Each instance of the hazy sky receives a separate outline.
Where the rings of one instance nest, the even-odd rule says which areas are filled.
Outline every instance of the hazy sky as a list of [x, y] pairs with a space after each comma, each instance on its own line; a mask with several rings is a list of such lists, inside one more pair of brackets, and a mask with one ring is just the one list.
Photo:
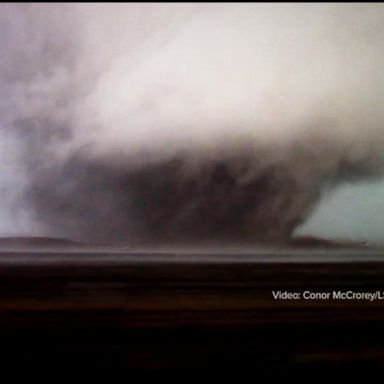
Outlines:
[[366, 240], [373, 243], [384, 245], [384, 181], [371, 182], [351, 184], [339, 187], [323, 197], [306, 223], [297, 230], [297, 234], [306, 234], [335, 239], [351, 239]]

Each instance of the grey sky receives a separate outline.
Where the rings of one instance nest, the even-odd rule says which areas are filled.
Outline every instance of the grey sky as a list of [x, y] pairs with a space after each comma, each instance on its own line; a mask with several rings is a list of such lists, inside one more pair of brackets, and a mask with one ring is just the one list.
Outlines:
[[366, 240], [375, 244], [384, 245], [384, 181], [350, 184], [341, 186], [325, 195], [314, 210], [313, 213], [305, 224], [297, 230], [296, 234], [311, 235], [333, 239], [337, 239]]

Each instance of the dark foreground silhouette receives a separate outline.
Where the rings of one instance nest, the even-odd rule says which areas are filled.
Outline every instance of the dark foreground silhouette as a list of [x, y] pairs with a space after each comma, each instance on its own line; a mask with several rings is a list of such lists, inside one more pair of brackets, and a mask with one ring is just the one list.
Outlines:
[[18, 377], [94, 377], [119, 378], [172, 376], [179, 378], [213, 374], [217, 377], [229, 376], [255, 378], [296, 376], [313, 374], [317, 377], [340, 374], [345, 378], [381, 370], [384, 366], [384, 339], [382, 328], [384, 317], [384, 300], [278, 300], [273, 297], [273, 291], [300, 292], [384, 292], [384, 255], [382, 251], [362, 248], [348, 249], [271, 249], [240, 253], [156, 252], [133, 252], [120, 249], [62, 248], [52, 246], [48, 249], [6, 250], [0, 251], [0, 360], [3, 373]]

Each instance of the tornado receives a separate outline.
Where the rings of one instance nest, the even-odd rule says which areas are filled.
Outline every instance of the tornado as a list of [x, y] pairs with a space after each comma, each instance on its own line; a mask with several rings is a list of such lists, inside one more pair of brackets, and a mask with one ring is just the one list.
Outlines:
[[4, 4], [0, 6], [0, 158], [2, 165], [0, 176], [0, 234], [46, 235], [97, 244], [250, 244], [287, 242], [300, 224], [304, 223], [325, 193], [342, 184], [381, 178], [383, 173], [384, 135], [384, 6], [380, 4], [161, 4]]

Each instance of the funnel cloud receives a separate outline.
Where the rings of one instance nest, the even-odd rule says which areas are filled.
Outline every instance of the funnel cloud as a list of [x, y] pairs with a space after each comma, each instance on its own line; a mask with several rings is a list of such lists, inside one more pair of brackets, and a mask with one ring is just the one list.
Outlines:
[[0, 175], [1, 211], [0, 233], [58, 236], [93, 243], [127, 244], [219, 242], [228, 243], [278, 242], [288, 240], [299, 226], [305, 222], [325, 192], [345, 183], [380, 179], [384, 163], [384, 5], [376, 4], [128, 4], [4, 4], [0, 6], [0, 141], [2, 168]]

